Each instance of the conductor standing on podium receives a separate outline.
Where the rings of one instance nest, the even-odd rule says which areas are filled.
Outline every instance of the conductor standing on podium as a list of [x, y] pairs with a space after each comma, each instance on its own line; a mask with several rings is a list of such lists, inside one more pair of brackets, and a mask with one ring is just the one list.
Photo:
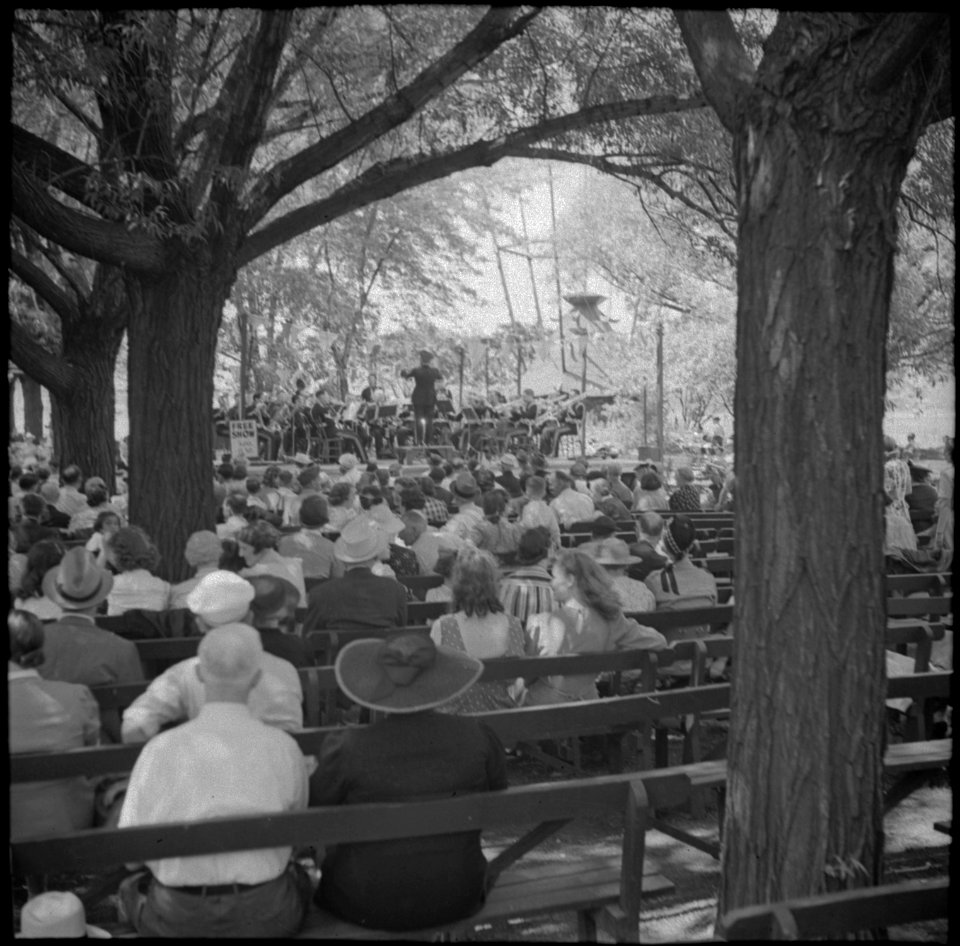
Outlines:
[[435, 384], [442, 379], [440, 372], [430, 364], [434, 356], [428, 349], [420, 350], [421, 364], [416, 368], [400, 371], [400, 377], [405, 379], [414, 378], [415, 384], [411, 397], [415, 423], [415, 444], [429, 444], [433, 436], [433, 420], [436, 403]]

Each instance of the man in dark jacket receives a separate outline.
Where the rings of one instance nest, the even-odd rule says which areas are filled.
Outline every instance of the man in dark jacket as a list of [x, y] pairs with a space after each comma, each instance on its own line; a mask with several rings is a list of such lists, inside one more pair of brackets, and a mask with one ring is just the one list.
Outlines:
[[419, 444], [429, 444], [433, 437], [433, 420], [436, 402], [435, 384], [443, 378], [440, 372], [430, 364], [434, 356], [429, 350], [420, 350], [421, 363], [417, 368], [401, 371], [400, 376], [407, 379], [414, 378], [415, 386], [411, 396], [415, 422], [414, 441]]
[[344, 567], [344, 575], [319, 584], [308, 594], [308, 612], [302, 630], [303, 634], [328, 628], [347, 629], [380, 629], [402, 626], [406, 623], [406, 595], [404, 587], [393, 578], [374, 575], [372, 569], [375, 563], [387, 554], [387, 535], [367, 517], [347, 522], [334, 545], [335, 555]]

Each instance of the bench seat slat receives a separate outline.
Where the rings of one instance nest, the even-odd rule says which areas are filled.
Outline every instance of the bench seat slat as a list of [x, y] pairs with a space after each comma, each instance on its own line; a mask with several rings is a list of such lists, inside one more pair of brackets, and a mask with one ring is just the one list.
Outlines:
[[[530, 868], [507, 870], [489, 894], [483, 907], [472, 916], [456, 923], [416, 931], [416, 939], [428, 939], [444, 933], [461, 931], [519, 916], [526, 917], [562, 911], [575, 911], [618, 902], [620, 891], [620, 869], [619, 856], [565, 864], [538, 864], [534, 876]], [[345, 921], [324, 910], [313, 910], [308, 918], [307, 924], [296, 939], [369, 939], [386, 940], [409, 939], [412, 933], [393, 933], [365, 929]], [[652, 869], [643, 878], [643, 897], [668, 894], [675, 890], [675, 884]]]

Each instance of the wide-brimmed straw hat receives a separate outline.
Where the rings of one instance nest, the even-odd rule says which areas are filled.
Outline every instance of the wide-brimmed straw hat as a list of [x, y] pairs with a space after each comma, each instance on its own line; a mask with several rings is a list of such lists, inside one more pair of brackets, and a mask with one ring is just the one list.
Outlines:
[[362, 639], [350, 643], [340, 650], [335, 663], [335, 673], [338, 684], [348, 698], [362, 706], [390, 713], [414, 713], [440, 707], [466, 692], [479, 678], [483, 670], [483, 662], [460, 650], [435, 644], [426, 631], [402, 631], [381, 639]]
[[43, 579], [42, 584], [44, 595], [67, 611], [83, 610], [96, 606], [107, 598], [112, 588], [113, 578], [110, 572], [98, 566], [92, 553], [83, 548], [77, 547], [68, 550], [58, 565], [48, 570]]
[[404, 529], [404, 522], [392, 512], [386, 503], [383, 502], [372, 505], [365, 513], [382, 529], [386, 532], [391, 539], [396, 537]]
[[21, 931], [15, 938], [112, 938], [106, 930], [86, 924], [84, 905], [77, 895], [69, 891], [47, 891], [36, 896], [26, 902], [21, 911]]
[[334, 544], [334, 554], [338, 560], [347, 564], [354, 564], [379, 558], [385, 544], [385, 532], [373, 521], [366, 517], [356, 517], [345, 524]]
[[593, 558], [597, 564], [608, 566], [625, 566], [642, 561], [639, 557], [631, 555], [627, 543], [621, 539], [614, 537], [598, 540], [593, 546]]

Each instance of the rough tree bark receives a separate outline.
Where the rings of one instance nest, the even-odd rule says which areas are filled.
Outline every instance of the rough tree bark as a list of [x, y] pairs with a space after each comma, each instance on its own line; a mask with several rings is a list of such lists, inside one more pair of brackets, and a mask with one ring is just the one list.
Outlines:
[[115, 397], [113, 378], [116, 362], [126, 323], [126, 311], [121, 273], [112, 267], [99, 266], [85, 299], [67, 302], [64, 296], [60, 300], [62, 350], [57, 354], [40, 345], [17, 323], [11, 323], [11, 348], [14, 359], [28, 377], [47, 388], [51, 399], [51, 423], [53, 434], [53, 461], [61, 468], [71, 464], [79, 466], [85, 476], [99, 475], [105, 479], [111, 491], [115, 487], [114, 470], [115, 457], [114, 440]]
[[32, 434], [38, 440], [43, 437], [43, 408], [41, 392], [41, 386], [30, 376], [24, 375], [22, 379], [22, 390], [24, 405], [24, 432]]
[[909, 158], [928, 119], [932, 91], [944, 76], [935, 56], [923, 57], [887, 84], [875, 83], [903, 31], [871, 14], [790, 14], [780, 17], [754, 78], [720, 29], [710, 50], [710, 14], [677, 15], [709, 99], [733, 133], [739, 204], [736, 418], [737, 453], [736, 672], [730, 731], [728, 797], [719, 910], [879, 882], [882, 853], [882, 759], [884, 722], [882, 421], [885, 384], [885, 344], [896, 242], [896, 202]]
[[129, 414], [136, 429], [131, 431], [129, 459], [130, 518], [150, 530], [161, 554], [159, 573], [168, 580], [183, 580], [189, 570], [182, 551], [192, 531], [215, 528], [212, 459], [215, 352], [223, 305], [236, 274], [232, 267], [219, 267], [212, 253], [184, 253], [163, 278], [152, 281], [143, 280], [130, 283], [129, 379]]

